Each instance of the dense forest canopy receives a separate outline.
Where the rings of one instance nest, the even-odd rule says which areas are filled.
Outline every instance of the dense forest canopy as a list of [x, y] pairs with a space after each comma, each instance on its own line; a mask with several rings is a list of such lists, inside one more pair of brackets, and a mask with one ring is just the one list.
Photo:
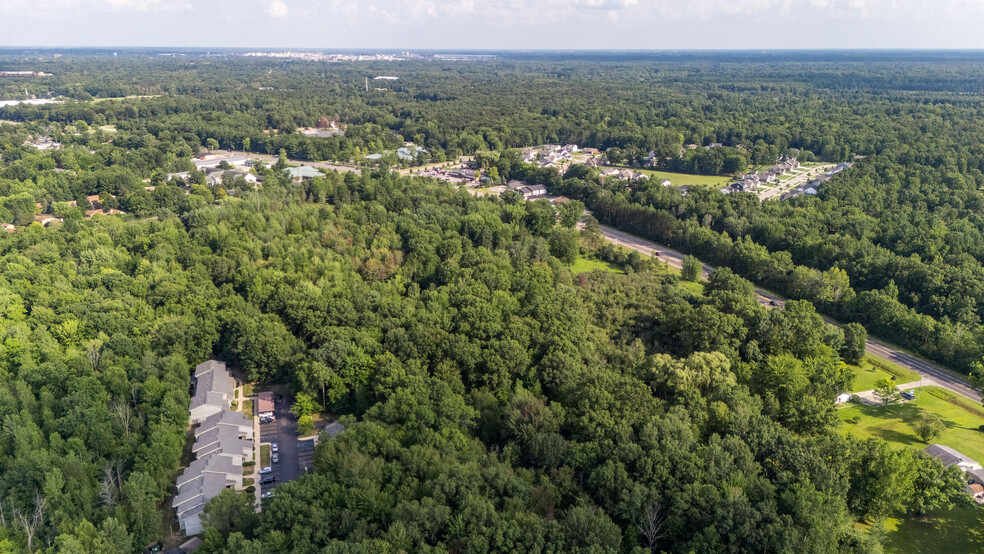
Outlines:
[[[872, 53], [871, 59], [682, 55], [678, 58], [504, 55], [495, 61], [336, 64], [195, 55], [164, 57], [125, 51], [122, 56], [76, 53], [44, 61], [0, 52], [0, 69], [44, 70], [52, 76], [0, 80], [2, 97], [64, 95], [65, 103], [3, 107], [0, 126], [0, 221], [17, 227], [0, 240], [0, 551], [132, 551], [167, 533], [166, 506], [185, 444], [191, 367], [214, 355], [241, 369], [252, 382], [285, 384], [341, 417], [348, 430], [318, 445], [311, 473], [281, 487], [256, 515], [243, 494], [225, 493], [208, 505], [204, 549], [210, 552], [585, 551], [640, 552], [878, 552], [881, 536], [855, 524], [964, 503], [961, 472], [920, 454], [838, 434], [833, 399], [848, 387], [851, 334], [823, 323], [821, 312], [864, 323], [874, 332], [903, 334], [909, 345], [965, 369], [982, 359], [984, 279], [980, 188], [984, 181], [980, 61], [954, 55], [944, 64]], [[192, 169], [189, 157], [214, 145], [305, 159], [347, 161], [404, 144], [422, 144], [435, 162], [491, 150], [498, 175], [546, 184], [552, 192], [581, 200], [602, 221], [673, 244], [721, 265], [698, 295], [654, 261], [607, 246], [591, 217], [583, 230], [550, 202], [475, 196], [444, 183], [378, 168], [293, 182], [279, 164], [254, 168], [264, 181], [256, 190], [242, 182], [181, 186], [164, 175]], [[562, 176], [521, 163], [517, 148], [550, 142], [597, 147], [633, 163], [655, 151], [668, 169], [725, 173], [729, 156], [751, 165], [771, 164], [781, 155], [857, 163], [809, 199], [760, 202], [753, 196], [601, 180], [596, 171], [577, 165]], [[749, 279], [780, 288], [794, 298], [780, 311], [757, 304]], [[345, 135], [325, 138], [296, 133], [326, 117], [344, 124]], [[580, 256], [611, 262], [619, 273], [570, 271]], [[92, 194], [127, 215], [86, 218]], [[364, 91], [366, 76], [398, 73], [390, 91]], [[25, 144], [43, 135], [63, 146], [43, 152]], [[64, 219], [47, 227], [32, 222], [40, 210]], [[719, 156], [684, 146], [723, 143]]]

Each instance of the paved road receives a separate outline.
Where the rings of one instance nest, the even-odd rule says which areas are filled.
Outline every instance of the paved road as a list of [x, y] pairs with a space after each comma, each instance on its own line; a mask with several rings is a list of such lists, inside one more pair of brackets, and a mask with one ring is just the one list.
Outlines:
[[[309, 161], [288, 159], [288, 163], [295, 165], [304, 165], [322, 169], [335, 170], [343, 172], [361, 172], [361, 168], [340, 165], [328, 162], [313, 162]], [[249, 153], [242, 151], [230, 151], [231, 154], [246, 156], [252, 159], [263, 161], [269, 165], [277, 162], [280, 157], [266, 154]], [[216, 152], [221, 155], [221, 154], [229, 151]]]
[[[802, 169], [802, 173], [796, 173], [793, 178], [786, 180], [781, 180], [773, 187], [763, 192], [759, 196], [760, 200], [764, 200], [779, 195], [803, 184], [807, 182], [811, 176], [815, 177], [833, 168], [836, 164], [826, 164], [812, 168], [801, 168], [796, 171], [798, 172]], [[821, 171], [817, 172], [818, 168]]]
[[[869, 338], [867, 342], [867, 352], [875, 357], [883, 359], [916, 372], [941, 387], [979, 403], [983, 398], [963, 380], [932, 363], [907, 353], [876, 339]], [[615, 244], [624, 246], [651, 257], [657, 251], [660, 259], [677, 268], [682, 268], [683, 254], [660, 244], [602, 225], [601, 230], [606, 239]], [[782, 307], [784, 299], [774, 293], [755, 287], [756, 298], [762, 305]], [[713, 268], [704, 263], [702, 275], [705, 280]]]

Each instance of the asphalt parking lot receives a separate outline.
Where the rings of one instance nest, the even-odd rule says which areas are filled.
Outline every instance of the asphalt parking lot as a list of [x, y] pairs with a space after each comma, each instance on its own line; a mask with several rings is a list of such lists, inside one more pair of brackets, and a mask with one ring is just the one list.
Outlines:
[[289, 410], [293, 398], [284, 394], [276, 394], [274, 400], [276, 421], [260, 424], [261, 443], [278, 444], [279, 463], [272, 463], [272, 448], [271, 452], [271, 462], [272, 474], [259, 476], [261, 480], [268, 476], [272, 476], [276, 479], [275, 483], [260, 486], [263, 493], [274, 491], [279, 484], [296, 479], [303, 471], [302, 461], [306, 466], [310, 466], [310, 459], [314, 448], [310, 445], [299, 445], [299, 442], [308, 443], [312, 441], [297, 441], [297, 420]]

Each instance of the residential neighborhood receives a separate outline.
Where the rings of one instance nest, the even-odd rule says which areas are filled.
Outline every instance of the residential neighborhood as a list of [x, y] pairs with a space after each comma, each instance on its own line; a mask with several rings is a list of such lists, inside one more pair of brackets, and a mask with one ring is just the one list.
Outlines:
[[192, 449], [195, 458], [176, 480], [177, 493], [171, 502], [181, 530], [188, 536], [202, 532], [201, 515], [207, 502], [226, 489], [243, 489], [243, 463], [254, 459], [254, 434], [253, 423], [243, 413], [230, 409], [237, 383], [227, 369], [225, 363], [215, 360], [209, 360], [196, 366], [193, 381], [194, 391], [189, 409], [190, 419], [194, 427], [194, 443]]

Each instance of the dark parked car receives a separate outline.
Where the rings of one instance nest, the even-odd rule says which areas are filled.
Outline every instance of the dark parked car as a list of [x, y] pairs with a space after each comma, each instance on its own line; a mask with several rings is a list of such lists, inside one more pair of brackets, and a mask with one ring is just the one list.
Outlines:
[[272, 484], [272, 483], [276, 482], [276, 477], [272, 476], [266, 476], [261, 479], [259, 483], [262, 485]]

